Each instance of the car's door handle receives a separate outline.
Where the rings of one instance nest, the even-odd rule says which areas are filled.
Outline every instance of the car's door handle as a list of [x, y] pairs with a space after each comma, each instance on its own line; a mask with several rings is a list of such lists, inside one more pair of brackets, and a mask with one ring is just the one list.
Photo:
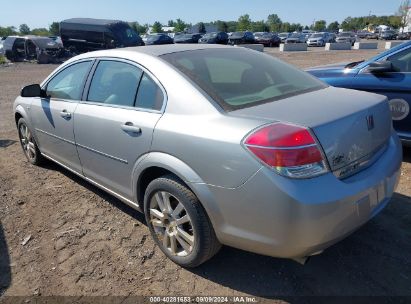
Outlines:
[[60, 116], [64, 118], [71, 118], [71, 113], [64, 109], [64, 111], [63, 109], [60, 113]]
[[130, 122], [126, 122], [126, 123], [121, 125], [121, 129], [126, 132], [135, 133], [141, 133], [141, 128], [137, 126]]

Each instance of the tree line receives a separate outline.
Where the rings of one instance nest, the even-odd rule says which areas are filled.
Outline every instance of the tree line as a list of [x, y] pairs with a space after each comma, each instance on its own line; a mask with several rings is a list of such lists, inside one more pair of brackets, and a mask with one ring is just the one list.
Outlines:
[[[239, 17], [238, 21], [223, 21], [219, 20], [207, 23], [201, 22], [197, 23], [200, 34], [206, 25], [212, 25], [216, 27], [218, 31], [230, 32], [241, 31], [264, 32], [290, 32], [306, 30], [335, 32], [341, 29], [345, 31], [356, 31], [369, 28], [372, 29], [379, 25], [386, 25], [398, 30], [406, 25], [406, 21], [403, 16], [398, 14], [389, 16], [375, 16], [375, 15], [360, 17], [348, 17], [341, 23], [335, 21], [328, 24], [325, 20], [318, 20], [310, 25], [303, 25], [299, 23], [295, 23], [283, 22], [277, 14], [270, 14], [266, 20], [253, 21], [247, 13]], [[137, 21], [130, 24], [135, 31], [141, 34], [145, 34], [151, 26], [152, 33], [159, 33], [163, 32], [163, 27], [174, 27], [174, 32], [183, 32], [188, 28], [192, 27], [192, 23], [187, 23], [180, 19], [175, 20], [169, 20], [167, 24], [163, 24], [157, 20], [153, 25], [140, 25]]]
[[17, 30], [17, 28], [13, 26], [3, 27], [0, 26], [0, 37], [3, 37], [15, 35], [28, 35], [49, 36], [58, 36], [59, 34], [59, 24], [58, 22], [54, 22], [48, 27], [50, 28], [38, 28], [30, 29], [30, 27], [26, 24], [21, 24]]
[[[388, 16], [377, 16], [373, 15], [360, 17], [348, 17], [340, 24], [337, 20], [328, 24], [325, 20], [318, 20], [309, 25], [303, 25], [299, 23], [295, 23], [283, 22], [277, 14], [271, 14], [264, 20], [253, 21], [248, 14], [240, 16], [237, 21], [225, 21], [219, 20], [206, 23], [202, 22], [197, 23], [200, 32], [205, 32], [206, 25], [211, 25], [216, 27], [220, 31], [229, 32], [242, 31], [265, 32], [290, 32], [306, 30], [310, 29], [314, 31], [326, 31], [335, 32], [341, 29], [345, 31], [357, 31], [367, 28], [371, 29], [376, 26], [383, 24], [391, 27], [395, 29], [403, 28], [407, 23], [408, 9], [410, 5], [409, 0], [404, 0], [401, 4], [396, 14]], [[40, 28], [30, 29], [27, 24], [20, 25], [18, 29], [14, 26], [4, 27], [0, 27], [0, 37], [20, 34], [23, 35], [55, 36], [59, 35], [59, 22], [54, 22], [47, 28]], [[187, 23], [179, 18], [175, 20], [169, 20], [167, 24], [163, 24], [156, 20], [152, 25], [146, 24], [143, 25], [137, 22], [129, 22], [130, 26], [139, 34], [145, 34], [151, 26], [152, 30], [150, 32], [157, 33], [163, 32], [163, 26], [174, 27], [174, 32], [182, 32], [191, 27], [192, 23]]]

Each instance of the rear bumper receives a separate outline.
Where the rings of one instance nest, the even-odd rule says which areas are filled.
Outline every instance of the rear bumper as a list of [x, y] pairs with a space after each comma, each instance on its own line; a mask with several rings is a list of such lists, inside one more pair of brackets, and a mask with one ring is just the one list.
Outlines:
[[411, 133], [401, 132], [397, 132], [398, 135], [400, 139], [402, 144], [403, 144], [403, 146], [411, 147]]
[[207, 186], [212, 194], [207, 197], [199, 197], [209, 214], [219, 239], [224, 244], [241, 249], [265, 255], [288, 258], [299, 257], [311, 255], [326, 248], [340, 240], [358, 228], [382, 210], [390, 200], [399, 181], [402, 156], [401, 145], [397, 135], [393, 133], [386, 151], [372, 166], [345, 180], [339, 180], [331, 173], [312, 179], [298, 180], [285, 178], [273, 173], [270, 169], [263, 167], [241, 187], [234, 189]]

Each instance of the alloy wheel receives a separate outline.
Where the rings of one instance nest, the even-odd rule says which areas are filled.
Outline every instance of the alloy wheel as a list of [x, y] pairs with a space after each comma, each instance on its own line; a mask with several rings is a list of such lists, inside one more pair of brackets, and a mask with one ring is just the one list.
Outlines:
[[32, 135], [28, 127], [23, 123], [22, 125], [21, 123], [19, 130], [21, 143], [24, 151], [29, 160], [35, 160], [36, 156], [36, 150], [34, 140]]
[[158, 191], [151, 198], [149, 211], [150, 217], [150, 222], [161, 245], [173, 255], [183, 257], [189, 255], [193, 250], [195, 241], [193, 224], [190, 217], [182, 203], [174, 196], [170, 193], [165, 191]]

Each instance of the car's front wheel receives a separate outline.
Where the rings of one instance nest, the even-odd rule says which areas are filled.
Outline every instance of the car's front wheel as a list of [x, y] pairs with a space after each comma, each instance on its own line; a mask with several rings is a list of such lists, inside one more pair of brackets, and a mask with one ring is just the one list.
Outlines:
[[153, 238], [164, 254], [174, 262], [184, 267], [196, 267], [209, 259], [217, 253], [221, 246], [218, 241], [211, 223], [205, 211], [196, 196], [177, 178], [171, 175], [169, 175], [153, 180], [148, 186], [145, 193], [144, 204], [144, 209], [146, 221]]
[[18, 121], [18, 130], [20, 142], [24, 153], [29, 162], [34, 165], [39, 165], [44, 159], [36, 143], [32, 132], [28, 126], [24, 118], [20, 118]]

